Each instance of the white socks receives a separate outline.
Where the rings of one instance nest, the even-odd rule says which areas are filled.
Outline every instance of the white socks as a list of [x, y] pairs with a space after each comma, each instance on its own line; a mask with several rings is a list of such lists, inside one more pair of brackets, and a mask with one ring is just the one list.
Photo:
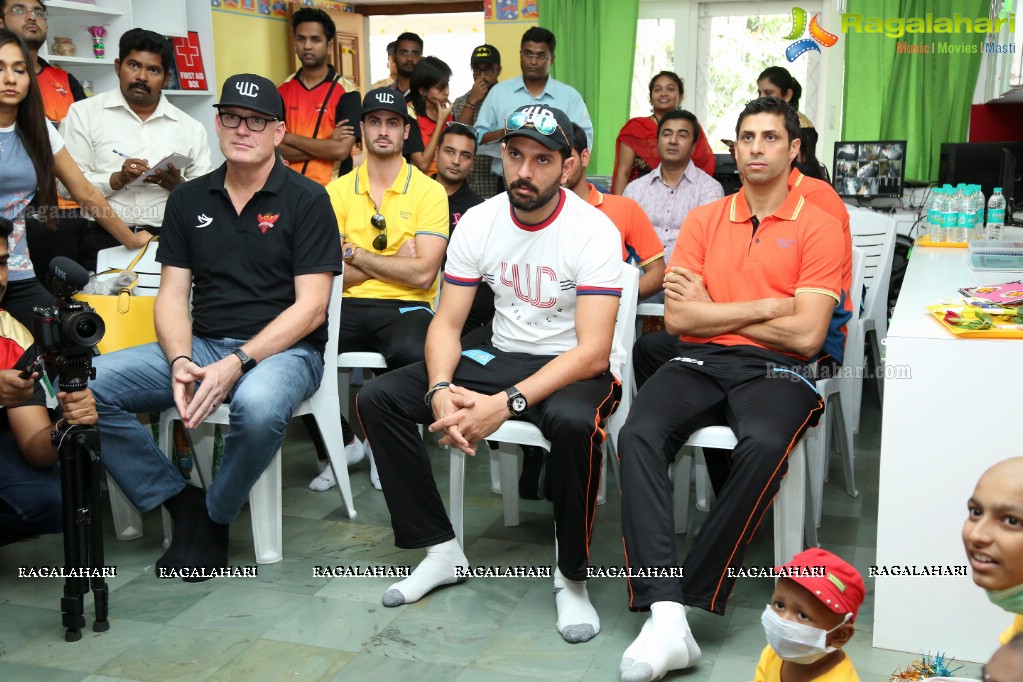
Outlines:
[[456, 539], [452, 539], [443, 543], [427, 548], [427, 556], [416, 568], [410, 577], [390, 586], [383, 596], [382, 602], [385, 607], [393, 607], [417, 601], [436, 587], [460, 582], [464, 582], [465, 578], [456, 578], [454, 570], [458, 567], [468, 568], [468, 561]]
[[668, 671], [695, 666], [700, 661], [701, 653], [688, 625], [683, 605], [676, 602], [657, 602], [651, 605], [651, 615], [638, 637], [624, 654], [621, 666], [621, 682], [650, 682], [661, 679]]
[[557, 628], [566, 642], [573, 643], [585, 642], [596, 636], [600, 630], [599, 616], [589, 600], [586, 587], [586, 581], [574, 581], [566, 579], [557, 568], [554, 574], [554, 591], [558, 616]]

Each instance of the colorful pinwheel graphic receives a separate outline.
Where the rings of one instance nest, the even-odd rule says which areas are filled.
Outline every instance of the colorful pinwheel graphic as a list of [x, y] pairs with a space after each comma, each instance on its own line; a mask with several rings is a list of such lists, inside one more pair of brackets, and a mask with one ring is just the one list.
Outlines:
[[800, 38], [807, 29], [807, 12], [799, 7], [793, 7], [792, 12], [792, 28], [789, 34], [785, 36], [785, 40], [796, 40], [787, 47], [785, 53], [788, 61], [793, 62], [802, 55], [811, 50], [821, 52], [819, 45], [826, 47], [833, 47], [838, 41], [838, 36], [827, 31], [819, 24], [820, 12], [816, 13], [809, 22], [809, 32], [810, 38]]

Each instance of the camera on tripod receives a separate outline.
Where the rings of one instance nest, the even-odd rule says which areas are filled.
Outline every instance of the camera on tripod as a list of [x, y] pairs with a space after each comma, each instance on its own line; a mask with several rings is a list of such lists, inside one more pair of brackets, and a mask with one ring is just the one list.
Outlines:
[[105, 325], [102, 319], [89, 304], [73, 299], [73, 295], [82, 289], [89, 281], [88, 271], [67, 257], [58, 257], [51, 261], [49, 282], [56, 298], [53, 306], [35, 306], [33, 311], [32, 330], [35, 341], [40, 349], [42, 358], [56, 367], [59, 378], [58, 384], [61, 390], [71, 392], [85, 389], [89, 379], [95, 379], [95, 368], [91, 365], [96, 346], [105, 333]]

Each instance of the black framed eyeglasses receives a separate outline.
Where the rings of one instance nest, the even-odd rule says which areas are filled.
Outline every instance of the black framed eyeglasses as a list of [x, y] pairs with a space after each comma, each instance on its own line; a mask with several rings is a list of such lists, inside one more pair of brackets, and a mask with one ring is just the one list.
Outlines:
[[26, 14], [38, 19], [47, 19], [47, 13], [45, 9], [39, 8], [30, 8], [20, 5], [14, 5], [11, 9], [4, 13], [4, 15], [11, 14], [18, 16], [22, 16]]
[[370, 218], [370, 222], [373, 228], [382, 231], [374, 239], [372, 243], [373, 248], [378, 251], [384, 251], [387, 247], [388, 243], [386, 231], [387, 226], [385, 217], [378, 212]]
[[491, 75], [495, 74], [497, 71], [497, 65], [486, 63], [481, 63], [470, 66], [473, 73], [481, 73]]
[[226, 112], [220, 112], [219, 117], [222, 124], [228, 128], [235, 129], [239, 127], [243, 120], [248, 129], [252, 132], [261, 132], [265, 130], [269, 122], [277, 119], [257, 115], [249, 116], [241, 116], [237, 114]]
[[511, 114], [507, 117], [505, 126], [507, 130], [517, 130], [527, 126], [532, 128], [546, 136], [550, 136], [556, 131], [560, 131], [566, 143], [571, 147], [571, 143], [565, 132], [554, 117], [546, 114], [536, 114], [528, 112], [520, 111]]

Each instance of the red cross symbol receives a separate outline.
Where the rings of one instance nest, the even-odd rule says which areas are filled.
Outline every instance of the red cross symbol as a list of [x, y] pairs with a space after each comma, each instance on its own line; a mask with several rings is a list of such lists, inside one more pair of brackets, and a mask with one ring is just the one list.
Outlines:
[[185, 66], [191, 67], [195, 66], [193, 59], [200, 56], [200, 50], [197, 44], [198, 36], [191, 33], [187, 38], [179, 39], [180, 41], [175, 47], [175, 51], [177, 55], [183, 58]]

